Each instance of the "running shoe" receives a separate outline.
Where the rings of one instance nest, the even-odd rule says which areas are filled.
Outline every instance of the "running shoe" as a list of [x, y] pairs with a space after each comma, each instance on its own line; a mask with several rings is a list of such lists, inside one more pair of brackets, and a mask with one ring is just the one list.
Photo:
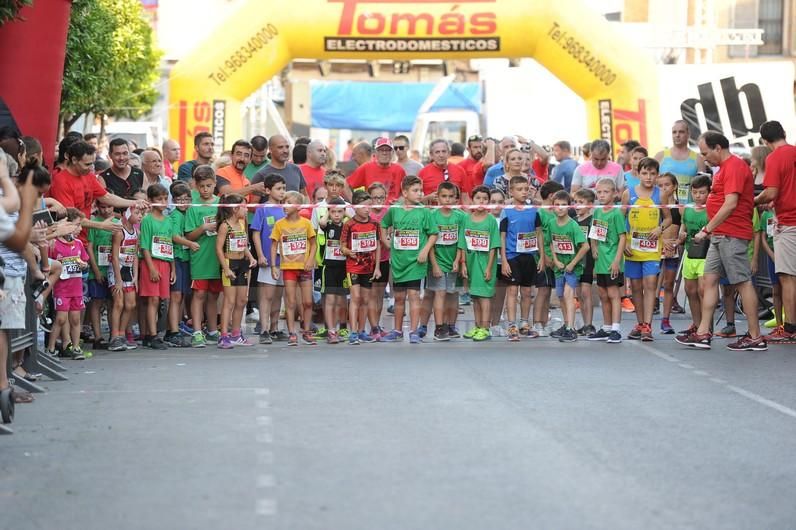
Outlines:
[[728, 344], [727, 348], [734, 351], [764, 351], [768, 350], [766, 339], [761, 335], [754, 339], [746, 333], [736, 342]]
[[324, 327], [320, 327], [314, 335], [315, 339], [319, 340], [326, 339], [328, 335], [328, 330]]
[[570, 328], [565, 328], [561, 333], [558, 339], [560, 343], [561, 342], [568, 343], [577, 341], [578, 333], [574, 329]]
[[536, 332], [537, 337], [545, 337], [549, 336], [549, 333], [541, 323], [535, 323], [533, 327], [533, 331]]
[[488, 329], [484, 328], [477, 328], [473, 335], [473, 340], [478, 342], [483, 341], [490, 340], [492, 337]]
[[273, 339], [270, 334], [267, 330], [260, 333], [259, 338], [259, 343], [265, 345], [271, 344], [273, 343]]
[[428, 329], [426, 325], [420, 325], [417, 329], [416, 331], [418, 335], [419, 335], [421, 339], [423, 338], [427, 335]]
[[271, 337], [273, 341], [285, 341], [289, 340], [289, 335], [286, 331], [282, 330], [277, 330], [269, 332]]
[[661, 323], [661, 333], [666, 335], [675, 334], [675, 330], [674, 329], [671, 325], [669, 319], [663, 319]]
[[381, 342], [402, 342], [404, 337], [402, 332], [397, 330], [392, 330], [386, 334], [381, 337]]
[[218, 342], [218, 348], [221, 349], [232, 349], [235, 347], [234, 346], [231, 339], [229, 335], [222, 335]]
[[349, 337], [350, 333], [350, 332], [347, 327], [343, 327], [338, 330], [338, 334], [340, 338], [340, 339], [345, 340]]
[[692, 323], [687, 329], [681, 332], [676, 336], [683, 339], [687, 338], [690, 335], [697, 332], [698, 330], [697, 326]]
[[230, 337], [230, 340], [234, 346], [251, 346], [254, 344], [249, 340], [241, 333], [240, 335]]
[[691, 333], [687, 338], [682, 338], [679, 336], [675, 338], [676, 342], [682, 345], [696, 348], [701, 349], [711, 349], [711, 335], [707, 333], [703, 335], [700, 335], [696, 333]]
[[358, 345], [360, 344], [360, 340], [357, 332], [351, 332], [349, 335], [348, 339], [348, 343], [351, 345]]
[[371, 329], [370, 335], [373, 339], [374, 340], [370, 342], [378, 342], [380, 341], [383, 334], [383, 330], [378, 326], [376, 326]]
[[338, 344], [339, 342], [339, 337], [337, 332], [332, 330], [330, 330], [327, 335], [327, 336], [326, 340], [328, 344]]
[[180, 331], [185, 334], [192, 336], [194, 332], [193, 328], [189, 326], [184, 322], [181, 321], [178, 326]]
[[367, 343], [372, 343], [377, 341], [377, 338], [375, 338], [371, 335], [370, 335], [363, 330], [358, 333], [358, 337], [360, 341], [360, 342]]
[[587, 340], [592, 341], [606, 341], [610, 336], [610, 332], [603, 329], [600, 329], [592, 333], [587, 336]]
[[585, 325], [581, 328], [578, 331], [578, 335], [585, 336], [587, 337], [597, 331], [595, 327], [595, 326], [588, 324], [590, 325]]
[[422, 338], [418, 332], [410, 332], [409, 337], [410, 341], [409, 339], [410, 344], [418, 344], [422, 342]]
[[527, 337], [532, 330], [531, 326], [530, 325], [527, 321], [521, 321], [521, 323], [519, 327], [519, 333], [521, 337]]
[[551, 332], [549, 336], [552, 338], [557, 339], [561, 337], [563, 333], [567, 328], [566, 325], [562, 325], [561, 327]]
[[307, 345], [316, 345], [317, 343], [313, 336], [313, 335], [312, 331], [306, 330], [308, 331], [303, 331], [301, 334], [302, 342]]
[[633, 303], [630, 298], [624, 297], [626, 298], [622, 298], [621, 302], [621, 306], [622, 312], [627, 313], [631, 313], [635, 312], [635, 307]]
[[622, 337], [620, 332], [615, 330], [612, 330], [609, 335], [609, 336], [606, 341], [606, 343], [613, 343], [613, 344], [622, 342]]
[[448, 335], [450, 339], [457, 339], [462, 337], [461, 333], [459, 331], [456, 327], [452, 325], [448, 325]]
[[288, 336], [287, 345], [290, 346], [297, 346], [298, 344], [298, 339], [296, 334], [291, 332]]
[[516, 325], [513, 324], [508, 327], [507, 333], [508, 335], [508, 341], [513, 342], [518, 342], [520, 341], [520, 337], [519, 330]]
[[630, 340], [641, 340], [642, 336], [642, 333], [641, 324], [636, 324], [629, 334], [627, 338]]
[[685, 309], [675, 300], [673, 303], [672, 308], [672, 312], [676, 314], [685, 314]]
[[117, 337], [113, 337], [108, 347], [108, 351], [123, 351], [127, 350], [126, 343], [124, 337], [119, 336]]
[[464, 339], [473, 339], [473, 337], [475, 333], [478, 328], [476, 327], [472, 327], [474, 328], [471, 328], [462, 335]]
[[448, 333], [448, 325], [441, 325], [436, 327], [433, 338], [436, 341], [449, 341], [450, 337]]
[[733, 338], [737, 336], [736, 328], [734, 324], [732, 325], [727, 325], [718, 332], [717, 331], [716, 336], [723, 338]]
[[193, 333], [191, 344], [191, 347], [196, 348], [204, 348], [207, 346], [207, 342], [202, 332], [201, 331], [197, 331]]
[[220, 332], [217, 330], [213, 332], [208, 331], [205, 335], [206, 339], [208, 343], [212, 342], [216, 342], [216, 343], [220, 340], [221, 336]]
[[652, 332], [651, 325], [647, 323], [641, 325], [641, 335], [640, 340], [646, 342], [652, 342], [654, 339]]
[[776, 326], [773, 331], [766, 336], [766, 340], [773, 343], [779, 342], [788, 341], [793, 339], [793, 334], [788, 333], [784, 330], [784, 326]]
[[148, 346], [152, 349], [159, 350], [165, 350], [169, 348], [159, 336], [155, 336], [150, 339]]

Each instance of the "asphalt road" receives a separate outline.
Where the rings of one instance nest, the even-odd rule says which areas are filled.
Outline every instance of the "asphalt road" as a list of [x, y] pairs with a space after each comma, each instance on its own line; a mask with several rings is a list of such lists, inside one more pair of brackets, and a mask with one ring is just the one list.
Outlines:
[[497, 339], [484, 343], [465, 342], [285, 348], [282, 344], [222, 352], [214, 348], [96, 354], [92, 360], [68, 363], [70, 382], [43, 383], [50, 390], [32, 405], [19, 405], [14, 435], [0, 438], [0, 512], [6, 529], [344, 529], [657, 529], [687, 528], [792, 529], [796, 527], [796, 346], [779, 346], [766, 353], [737, 353], [718, 347], [708, 352], [680, 348], [668, 338], [649, 344], [561, 344], [546, 338], [513, 344]]

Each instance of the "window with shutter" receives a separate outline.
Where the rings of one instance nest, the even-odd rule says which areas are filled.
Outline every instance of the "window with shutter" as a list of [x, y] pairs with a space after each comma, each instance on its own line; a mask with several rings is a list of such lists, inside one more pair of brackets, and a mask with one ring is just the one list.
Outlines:
[[764, 30], [763, 37], [764, 44], [758, 48], [758, 54], [763, 55], [781, 55], [783, 51], [783, 33], [784, 11], [784, 0], [759, 0], [759, 28]]
[[[736, 0], [732, 10], [732, 28], [737, 29], [753, 29], [758, 28], [759, 21], [758, 12], [758, 0]], [[749, 46], [747, 51], [747, 46], [728, 46], [728, 56], [736, 58], [750, 57], [754, 57], [758, 55], [758, 46]]]

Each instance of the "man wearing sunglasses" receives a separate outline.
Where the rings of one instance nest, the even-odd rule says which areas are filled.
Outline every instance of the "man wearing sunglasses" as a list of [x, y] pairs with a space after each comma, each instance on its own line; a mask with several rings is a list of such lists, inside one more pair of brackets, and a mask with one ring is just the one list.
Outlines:
[[407, 175], [412, 175], [417, 176], [423, 167], [420, 163], [410, 158], [409, 157], [410, 142], [408, 137], [404, 135], [398, 135], [393, 140], [393, 145], [395, 152], [397, 162], [404, 170]]

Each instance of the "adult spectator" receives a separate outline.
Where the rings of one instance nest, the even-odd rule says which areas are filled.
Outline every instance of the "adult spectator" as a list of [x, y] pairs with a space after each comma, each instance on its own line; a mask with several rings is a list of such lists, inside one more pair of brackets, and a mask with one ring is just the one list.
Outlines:
[[410, 175], [417, 176], [419, 172], [423, 167], [420, 163], [409, 158], [410, 145], [410, 141], [408, 137], [404, 135], [398, 135], [394, 138], [392, 143], [396, 158], [396, 162], [402, 167], [406, 175]]
[[768, 204], [772, 202], [776, 219], [776, 228], [774, 234], [775, 269], [782, 289], [782, 297], [785, 315], [784, 329], [785, 333], [781, 340], [791, 340], [796, 338], [796, 147], [787, 143], [784, 129], [779, 121], [768, 121], [761, 125], [759, 132], [765, 145], [772, 149], [765, 162], [766, 166], [763, 184], [766, 189], [754, 199], [757, 204]]
[[307, 155], [307, 144], [300, 144], [296, 143], [294, 147], [291, 154], [291, 160], [294, 164], [299, 165], [306, 163]]
[[[298, 191], [307, 197], [306, 188], [306, 183], [299, 167], [295, 164], [289, 162], [290, 154], [290, 144], [284, 136], [280, 135], [273, 135], [269, 142], [269, 150], [271, 154], [271, 160], [260, 170], [256, 173], [251, 182], [253, 185], [264, 182], [266, 176], [270, 174], [277, 174], [281, 176], [285, 179], [286, 187], [287, 191]], [[265, 202], [265, 197], [261, 197], [261, 202]]]
[[339, 164], [338, 169], [344, 173], [348, 177], [359, 167], [372, 160], [373, 150], [372, 146], [367, 142], [362, 141], [356, 144], [352, 150], [352, 155], [350, 159]]
[[493, 187], [495, 179], [505, 173], [504, 163], [503, 160], [504, 156], [509, 150], [517, 148], [517, 142], [513, 136], [505, 136], [490, 152], [491, 143], [488, 143], [488, 148], [484, 158], [484, 165], [488, 167], [484, 179], [483, 184], [488, 187]]
[[306, 147], [306, 163], [298, 165], [306, 182], [308, 196], [312, 197], [316, 188], [323, 186], [323, 182], [326, 171], [327, 147], [319, 140], [312, 140]]
[[590, 153], [591, 155], [591, 142], [587, 142], [581, 146], [581, 163], [583, 163], [588, 162], [591, 158]]
[[99, 138], [97, 134], [93, 133], [88, 133], [83, 136], [83, 140], [87, 143], [93, 147], [98, 151], [99, 149]]
[[194, 168], [199, 165], [211, 164], [214, 154], [214, 142], [212, 134], [206, 131], [195, 134], [194, 143], [196, 158], [182, 163], [178, 169], [178, 179], [187, 182], [192, 183], [192, 173]]
[[143, 151], [143, 149], [139, 152], [133, 152], [129, 154], [128, 166], [133, 169], [137, 169], [142, 172], [142, 161], [140, 155]]
[[[400, 195], [401, 187], [401, 182], [406, 174], [403, 168], [392, 160], [394, 150], [391, 141], [385, 137], [380, 137], [375, 141], [376, 151], [376, 161], [368, 161], [359, 166], [347, 179], [347, 184], [351, 191], [360, 188], [368, 189], [374, 182], [381, 182], [387, 190], [388, 200], [394, 200]], [[355, 156], [360, 143], [354, 149]]]
[[111, 167], [101, 173], [100, 176], [103, 180], [108, 191], [120, 197], [129, 199], [134, 191], [142, 188], [144, 177], [143, 170], [131, 166], [130, 161], [131, 156], [128, 142], [123, 138], [114, 138], [109, 145], [109, 152], [111, 163]]
[[143, 183], [141, 187], [145, 192], [151, 185], [158, 184], [163, 186], [168, 190], [173, 180], [163, 175], [163, 163], [161, 155], [156, 148], [148, 148], [143, 151], [141, 156], [142, 168], [144, 175]]
[[556, 142], [553, 146], [553, 155], [557, 162], [557, 166], [553, 169], [552, 180], [561, 184], [568, 192], [571, 188], [573, 175], [575, 170], [579, 165], [571, 156], [571, 145], [568, 141], [563, 140]]
[[354, 143], [353, 139], [348, 139], [346, 143], [346, 149], [343, 153], [342, 157], [342, 161], [345, 162], [351, 160], [351, 159], [353, 155], [353, 149]]
[[95, 149], [82, 140], [71, 144], [66, 152], [65, 169], [54, 174], [49, 192], [49, 196], [61, 203], [66, 208], [73, 207], [82, 211], [85, 217], [82, 223], [84, 229], [80, 236], [85, 244], [86, 229], [91, 228], [113, 231], [122, 231], [121, 224], [108, 220], [101, 222], [91, 221], [92, 204], [96, 200], [103, 204], [107, 204], [116, 208], [126, 208], [135, 206], [146, 208], [146, 202], [129, 200], [111, 193], [101, 186], [96, 176], [92, 171], [95, 158]]
[[676, 176], [678, 183], [677, 198], [682, 205], [691, 202], [690, 183], [704, 165], [704, 161], [700, 155], [688, 148], [689, 132], [689, 126], [685, 120], [676, 120], [672, 127], [672, 147], [662, 150], [655, 155], [655, 159], [659, 161], [661, 174], [669, 172]]
[[53, 174], [59, 171], [64, 170], [67, 162], [67, 156], [68, 148], [74, 143], [82, 139], [82, 136], [77, 136], [73, 134], [67, 134], [60, 140], [58, 147], [58, 151], [54, 167]]
[[717, 303], [719, 278], [724, 277], [740, 294], [748, 325], [748, 334], [727, 346], [730, 350], [747, 351], [761, 351], [767, 349], [766, 339], [760, 334], [758, 318], [758, 299], [753, 284], [748, 248], [754, 234], [753, 222], [754, 194], [752, 173], [747, 163], [729, 151], [729, 140], [719, 132], [708, 131], [700, 136], [698, 142], [700, 153], [712, 167], [718, 167], [706, 205], [709, 223], [693, 237], [696, 243], [710, 237], [710, 244], [704, 264], [704, 293], [702, 297], [702, 319], [698, 330], [687, 337], [680, 336], [676, 340], [682, 344], [709, 350], [711, 338], [710, 328]]
[[180, 144], [176, 140], [168, 139], [163, 142], [162, 147], [163, 165], [164, 167], [163, 174], [173, 181], [175, 175], [174, 164], [180, 160], [181, 150]]
[[458, 165], [464, 160], [465, 148], [464, 144], [458, 142], [454, 142], [450, 144], [450, 156], [448, 160], [448, 164], [456, 164]]
[[464, 189], [467, 179], [466, 172], [460, 166], [453, 164], [449, 164], [450, 149], [447, 140], [442, 139], [438, 139], [431, 142], [429, 149], [431, 162], [422, 169], [418, 175], [423, 182], [423, 192], [429, 202], [436, 203], [437, 199], [437, 189], [440, 183], [449, 181], [456, 185], [461, 191], [461, 197], [463, 202], [468, 202], [468, 196]]
[[465, 186], [465, 190], [469, 195], [474, 187], [482, 185], [485, 177], [486, 169], [482, 162], [485, 152], [483, 138], [479, 135], [472, 135], [467, 140], [467, 151], [469, 156], [460, 162], [459, 166], [463, 168], [467, 175], [467, 182]]
[[635, 140], [629, 140], [619, 145], [621, 146], [617, 155], [617, 163], [622, 166], [623, 170], [630, 170], [630, 161], [632, 150], [641, 145], [641, 143]]
[[573, 174], [571, 186], [571, 193], [575, 193], [580, 188], [594, 189], [598, 181], [603, 178], [612, 178], [616, 184], [616, 188], [619, 192], [624, 189], [624, 172], [621, 165], [610, 160], [610, 154], [611, 148], [609, 143], [601, 138], [592, 142], [590, 148], [590, 160], [578, 166], [575, 170]]
[[232, 145], [230, 157], [231, 161], [230, 165], [216, 171], [216, 187], [218, 195], [223, 195], [233, 193], [241, 195], [245, 197], [253, 193], [262, 196], [265, 188], [263, 183], [253, 184], [245, 177], [244, 171], [249, 164], [251, 159], [252, 148], [250, 143], [242, 139], [237, 141]]
[[244, 172], [244, 176], [251, 181], [256, 173], [268, 163], [267, 155], [268, 147], [268, 140], [264, 136], [259, 135], [252, 137], [250, 143], [252, 148], [251, 159]]
[[23, 136], [22, 140], [25, 147], [26, 157], [26, 165], [31, 166], [43, 166], [44, 162], [41, 144], [38, 139], [31, 136]]

